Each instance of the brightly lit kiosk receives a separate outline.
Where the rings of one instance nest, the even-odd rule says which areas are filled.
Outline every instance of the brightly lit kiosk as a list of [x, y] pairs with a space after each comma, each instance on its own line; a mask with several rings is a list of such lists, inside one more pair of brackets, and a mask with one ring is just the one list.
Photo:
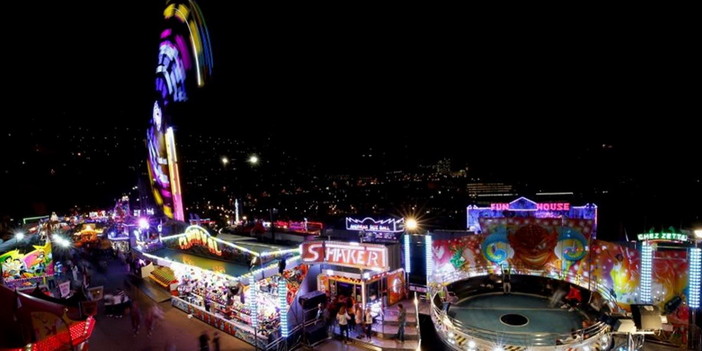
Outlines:
[[[637, 305], [631, 305], [633, 322], [623, 321], [623, 328], [627, 337], [627, 345], [638, 345], [643, 343], [643, 335], [649, 334], [659, 342], [669, 343], [676, 347], [687, 347], [693, 349], [700, 347], [699, 328], [695, 333], [695, 314], [700, 306], [700, 282], [702, 251], [696, 244], [701, 239], [698, 231], [677, 230], [671, 227], [666, 230], [658, 231], [653, 229], [637, 235], [637, 247], [640, 254], [640, 284]], [[637, 331], [632, 333], [626, 323], [635, 325]]]
[[[320, 273], [317, 277], [317, 290], [327, 292], [332, 301], [342, 296], [353, 299], [364, 306], [371, 307], [376, 315], [382, 307], [381, 303], [390, 306], [400, 301], [406, 297], [405, 275], [400, 262], [400, 249], [399, 244], [387, 245], [352, 242], [330, 241], [308, 241], [300, 245], [302, 263], [321, 265]], [[387, 298], [383, 301], [386, 294]]]
[[[212, 236], [201, 226], [189, 226], [184, 233], [161, 238], [164, 247], [150, 252], [140, 252], [138, 246], [136, 251], [145, 264], [142, 268], [142, 275], [171, 291], [171, 302], [173, 306], [186, 312], [190, 315], [262, 349], [271, 349], [287, 338], [290, 328], [287, 311], [307, 273], [306, 267], [299, 265], [298, 247], [289, 249], [264, 245], [231, 243]], [[285, 271], [280, 275], [281, 259], [285, 261]]]

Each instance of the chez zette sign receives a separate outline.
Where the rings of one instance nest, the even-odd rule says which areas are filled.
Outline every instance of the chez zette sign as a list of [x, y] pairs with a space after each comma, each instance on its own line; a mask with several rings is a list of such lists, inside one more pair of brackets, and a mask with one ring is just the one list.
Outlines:
[[374, 244], [366, 244], [331, 241], [308, 241], [301, 244], [301, 253], [302, 261], [306, 263], [327, 263], [336, 265], [370, 269], [376, 268], [384, 270], [388, 269], [388, 253], [386, 246]]

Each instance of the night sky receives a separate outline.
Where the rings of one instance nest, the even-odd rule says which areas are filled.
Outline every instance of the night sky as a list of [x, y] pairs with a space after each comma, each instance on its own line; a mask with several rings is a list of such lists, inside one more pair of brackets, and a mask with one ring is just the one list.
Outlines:
[[[663, 32], [633, 33], [627, 29], [600, 23], [572, 31], [557, 28], [509, 29], [498, 24], [478, 25], [469, 20], [365, 10], [356, 16], [339, 9], [302, 9], [246, 8], [220, 1], [200, 1], [210, 31], [214, 53], [214, 75], [209, 85], [191, 97], [190, 117], [174, 121], [180, 131], [227, 136], [254, 143], [269, 138], [289, 151], [314, 161], [330, 171], [352, 169], [359, 153], [375, 152], [408, 163], [451, 157], [486, 176], [585, 188], [596, 178], [610, 175], [613, 183], [636, 177], [642, 200], [652, 188], [657, 199], [667, 208], [691, 205], [700, 194], [699, 154], [702, 150], [694, 120], [699, 114], [689, 82], [689, 55]], [[65, 2], [51, 6], [12, 4], [34, 8], [9, 9], [8, 14], [19, 14], [21, 24], [8, 31], [5, 110], [0, 140], [8, 134], [2, 130], [27, 129], [64, 122], [101, 127], [128, 126], [146, 129], [150, 109], [163, 0], [111, 2]], [[14, 161], [12, 146], [3, 140], [2, 159]], [[12, 185], [2, 184], [10, 198], [17, 196]]]

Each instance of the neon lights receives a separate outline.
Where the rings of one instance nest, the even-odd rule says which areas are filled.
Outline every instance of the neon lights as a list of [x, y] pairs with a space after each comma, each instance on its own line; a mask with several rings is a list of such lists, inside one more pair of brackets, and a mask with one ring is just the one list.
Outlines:
[[346, 230], [353, 230], [375, 232], [391, 232], [395, 233], [404, 231], [404, 218], [397, 219], [393, 218], [378, 220], [368, 217], [361, 219], [355, 219], [347, 216], [346, 221]]
[[258, 289], [254, 275], [250, 275], [249, 278], [249, 286], [248, 291], [250, 295], [247, 301], [250, 301], [251, 321], [251, 326], [256, 329], [258, 324], [257, 316], [258, 312], [257, 307], [257, 291]]
[[302, 261], [308, 263], [320, 263], [325, 262], [341, 266], [345, 266], [369, 269], [377, 269], [384, 270], [388, 269], [388, 254], [387, 247], [382, 245], [368, 244], [364, 244], [350, 245], [350, 243], [330, 241], [308, 241], [301, 244], [301, 249]]
[[283, 338], [287, 338], [289, 334], [288, 326], [287, 313], [288, 312], [287, 297], [288, 290], [287, 285], [287, 280], [281, 277], [278, 284], [278, 303], [280, 320], [281, 336]]
[[520, 210], [543, 211], [570, 211], [571, 205], [570, 203], [538, 203], [532, 202], [536, 207], [528, 208], [513, 208], [511, 203], [490, 203], [490, 210]]
[[640, 293], [640, 299], [642, 303], [651, 303], [652, 299], [652, 289], [651, 285], [652, 275], [652, 268], [653, 246], [648, 242], [643, 242], [642, 249], [641, 260]]
[[146, 218], [139, 218], [138, 223], [140, 229], [148, 229], [150, 225], [149, 222], [150, 221]]
[[275, 221], [275, 227], [299, 233], [311, 233], [319, 235], [323, 229], [323, 223], [319, 222], [305, 221]]
[[176, 220], [184, 221], [184, 214], [182, 200], [180, 181], [176, 153], [174, 135], [172, 127], [168, 127], [166, 133], [165, 142], [166, 140], [166, 154], [168, 163], [168, 167], [171, 181], [171, 193], [173, 205], [173, 215]]
[[647, 233], [642, 233], [637, 235], [638, 240], [643, 241], [679, 241], [683, 242], [688, 240], [687, 234], [670, 232], [651, 232]]
[[409, 273], [411, 272], [410, 267], [411, 267], [410, 254], [410, 235], [405, 234], [404, 239], [404, 250], [405, 270], [408, 274]]
[[425, 238], [425, 253], [426, 267], [427, 285], [431, 282], [430, 278], [433, 272], [432, 246], [432, 239], [431, 235], [426, 235]]
[[203, 228], [196, 225], [192, 225], [186, 228], [185, 233], [162, 237], [161, 240], [166, 241], [177, 239], [187, 236], [190, 231], [203, 231], [208, 236], [207, 241], [203, 240], [203, 243], [213, 239], [216, 243], [222, 244], [246, 252], [255, 256], [266, 257], [279, 255], [283, 255], [291, 253], [299, 253], [299, 248], [290, 249], [273, 251], [269, 251], [261, 253], [256, 252], [249, 249], [223, 240], [215, 237], [211, 237], [207, 231]]
[[702, 249], [698, 248], [690, 248], [689, 271], [689, 288], [688, 286], [689, 291], [688, 304], [690, 308], [699, 308], [700, 306], [701, 273], [702, 259]]
[[562, 202], [558, 203], [538, 203], [524, 197], [520, 197], [513, 201], [508, 203], [494, 203], [487, 207], [480, 207], [472, 205], [467, 207], [467, 226], [468, 230], [478, 233], [482, 231], [480, 222], [481, 218], [502, 218], [506, 217], [505, 211], [512, 212], [511, 215], [521, 216], [521, 214], [527, 214], [531, 217], [540, 218], [562, 218], [565, 216], [570, 219], [591, 219], [595, 221], [595, 229], [597, 218], [597, 206], [593, 204], [587, 204], [583, 206], [574, 206], [569, 203]]
[[171, 0], [164, 11], [166, 27], [161, 33], [158, 51], [158, 62], [155, 71], [155, 84], [156, 100], [153, 107], [151, 126], [147, 132], [148, 168], [155, 202], [167, 217], [182, 221], [184, 218], [181, 187], [178, 170], [174, 134], [169, 124], [174, 111], [174, 104], [186, 101], [188, 97], [187, 89], [194, 73], [198, 86], [203, 86], [206, 78], [211, 72], [212, 60], [209, 36], [201, 11], [195, 2], [191, 1], [175, 4]]
[[208, 232], [204, 228], [197, 226], [189, 226], [186, 230], [185, 235], [178, 238], [178, 244], [181, 250], [185, 250], [190, 248], [194, 245], [199, 245], [207, 247], [210, 252], [211, 253], [221, 257], [222, 252], [218, 246], [218, 242], [215, 238], [210, 236]]

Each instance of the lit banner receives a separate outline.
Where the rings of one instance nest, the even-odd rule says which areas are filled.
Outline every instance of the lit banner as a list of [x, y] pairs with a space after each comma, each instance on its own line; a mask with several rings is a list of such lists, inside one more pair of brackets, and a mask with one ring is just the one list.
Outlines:
[[404, 218], [397, 219], [393, 218], [378, 220], [368, 217], [362, 219], [358, 219], [347, 217], [346, 220], [346, 230], [353, 230], [373, 232], [390, 232], [395, 233], [404, 231]]
[[404, 233], [404, 218], [398, 218], [376, 219], [369, 217], [359, 219], [348, 217], [346, 219], [346, 230], [359, 231], [359, 235], [362, 237], [362, 241], [369, 242], [399, 242], [399, 234]]
[[384, 245], [370, 244], [364, 244], [330, 241], [306, 241], [301, 244], [301, 258], [303, 263], [325, 263], [343, 266], [380, 270], [388, 270], [388, 253], [387, 249]]
[[486, 207], [480, 207], [473, 205], [467, 207], [467, 229], [472, 232], [477, 233], [483, 233], [487, 231], [482, 222], [488, 219], [532, 218], [549, 219], [577, 219], [592, 220], [595, 224], [593, 227], [593, 234], [596, 233], [597, 206], [593, 204], [586, 204], [583, 206], [574, 206], [566, 202], [540, 203], [536, 202], [524, 197], [521, 197], [508, 203], [492, 203]]
[[685, 242], [689, 240], [687, 234], [671, 232], [650, 232], [646, 233], [642, 233], [637, 235], [638, 241], [666, 241]]

